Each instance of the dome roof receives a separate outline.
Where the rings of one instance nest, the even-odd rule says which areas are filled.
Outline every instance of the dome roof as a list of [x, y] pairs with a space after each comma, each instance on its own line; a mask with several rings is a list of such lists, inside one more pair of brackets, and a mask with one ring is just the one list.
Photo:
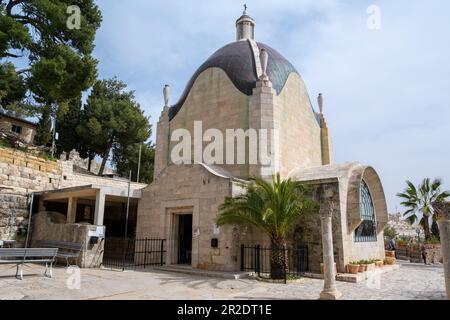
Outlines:
[[[170, 109], [169, 114], [170, 121], [176, 115], [184, 103], [197, 77], [204, 71], [210, 68], [220, 68], [225, 72], [238, 90], [250, 97], [258, 79], [254, 56], [250, 41], [244, 41], [232, 42], [218, 50], [201, 65], [190, 79], [179, 101]], [[267, 70], [267, 74], [277, 94], [280, 94], [288, 78], [291, 73], [298, 73], [291, 63], [275, 50], [267, 45], [257, 42], [259, 49], [265, 49], [269, 55]]]

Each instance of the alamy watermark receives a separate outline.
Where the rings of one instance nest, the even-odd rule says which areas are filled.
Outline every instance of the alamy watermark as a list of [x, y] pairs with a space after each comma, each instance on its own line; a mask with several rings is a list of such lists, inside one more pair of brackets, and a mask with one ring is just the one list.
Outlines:
[[375, 270], [371, 271], [367, 278], [366, 283], [367, 288], [371, 289], [375, 289], [377, 290], [381, 289], [381, 277], [382, 271], [380, 270]]
[[182, 164], [203, 163], [209, 165], [221, 165], [225, 164], [230, 165], [242, 165], [246, 164], [255, 165], [260, 165], [266, 167], [272, 167], [277, 166], [275, 154], [278, 153], [279, 141], [279, 133], [278, 129], [255, 129], [251, 128], [247, 129], [228, 129], [222, 130], [215, 128], [209, 128], [203, 132], [203, 125], [202, 121], [194, 121], [193, 132], [183, 128], [179, 128], [173, 131], [170, 138], [171, 142], [176, 142], [170, 152], [170, 159], [173, 164]]
[[79, 6], [75, 5], [69, 5], [66, 10], [66, 14], [69, 15], [66, 22], [66, 25], [69, 30], [75, 30], [73, 29], [79, 30], [81, 27], [81, 10]]
[[66, 281], [66, 287], [70, 290], [80, 290], [81, 288], [81, 269], [77, 266], [68, 266], [66, 270], [66, 274], [70, 275], [69, 276]]
[[375, 5], [371, 5], [367, 8], [366, 12], [369, 16], [367, 20], [366, 25], [369, 30], [380, 30], [381, 28], [381, 9], [379, 6]]

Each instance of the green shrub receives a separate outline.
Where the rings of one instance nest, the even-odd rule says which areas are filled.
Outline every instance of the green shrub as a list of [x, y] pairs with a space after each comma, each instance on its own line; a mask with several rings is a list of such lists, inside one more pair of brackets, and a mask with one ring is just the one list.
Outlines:
[[424, 243], [429, 244], [438, 244], [440, 243], [440, 239], [436, 236], [435, 235], [431, 235], [431, 238], [425, 241], [427, 242]]

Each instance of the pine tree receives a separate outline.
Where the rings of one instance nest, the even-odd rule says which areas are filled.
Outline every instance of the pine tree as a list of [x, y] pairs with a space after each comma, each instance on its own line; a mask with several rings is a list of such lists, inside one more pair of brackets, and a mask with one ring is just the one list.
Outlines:
[[[100, 26], [102, 18], [100, 10], [93, 0], [0, 0], [0, 66], [5, 58], [8, 63], [8, 77], [3, 77], [0, 70], [0, 92], [2, 107], [14, 110], [18, 106], [24, 106], [28, 108], [24, 111], [43, 113], [48, 112], [47, 105], [52, 105], [51, 116], [55, 116], [54, 111], [61, 115], [66, 111], [68, 102], [93, 85], [96, 78], [96, 68], [97, 62], [92, 56], [96, 31]], [[78, 13], [70, 13], [69, 6], [75, 6], [79, 9]], [[27, 91], [28, 103], [24, 104], [25, 91]], [[41, 142], [46, 140], [46, 132], [40, 132], [43, 134]], [[79, 24], [68, 23], [78, 19]]]
[[135, 102], [133, 92], [125, 91], [126, 85], [115, 78], [107, 80], [98, 80], [94, 85], [83, 111], [82, 120], [76, 129], [81, 140], [87, 149], [102, 157], [102, 163], [98, 174], [102, 175], [107, 162], [110, 156], [111, 151], [119, 145], [124, 146], [138, 143], [142, 143], [150, 137], [151, 129], [148, 118], [144, 114], [139, 104]]
[[57, 141], [58, 153], [64, 152], [68, 153], [75, 149], [79, 152], [82, 147], [80, 140], [76, 132], [76, 127], [80, 124], [81, 110], [82, 104], [81, 100], [81, 96], [77, 97], [69, 102], [69, 106], [67, 112], [56, 123], [56, 130], [59, 136], [59, 140]]
[[[155, 151], [154, 146], [150, 143], [144, 143], [140, 144], [122, 145], [117, 145], [113, 151], [113, 160], [112, 160], [118, 174], [124, 177], [128, 177], [130, 169], [132, 173], [132, 181], [137, 181], [148, 184], [153, 181], [154, 163], [154, 159]], [[139, 150], [141, 146], [141, 158], [139, 172], [139, 180], [137, 179], [137, 175], [139, 159]]]
[[34, 144], [44, 146], [48, 144], [51, 140], [52, 136], [51, 127], [51, 107], [47, 105], [43, 107], [41, 116], [39, 121], [38, 126], [35, 137], [34, 138]]

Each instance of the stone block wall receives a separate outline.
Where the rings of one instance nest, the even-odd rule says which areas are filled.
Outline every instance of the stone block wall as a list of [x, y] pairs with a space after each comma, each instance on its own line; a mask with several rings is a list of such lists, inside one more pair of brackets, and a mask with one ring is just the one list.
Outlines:
[[[194, 121], [202, 121], [204, 134], [207, 129], [214, 128], [222, 132], [224, 140], [223, 158], [224, 164], [226, 157], [226, 146], [225, 141], [226, 133], [226, 129], [248, 129], [248, 114], [249, 98], [237, 89], [222, 69], [216, 68], [210, 68], [201, 73], [197, 78], [188, 95], [182, 107], [170, 123], [169, 139], [173, 132], [178, 129], [186, 129], [191, 133], [192, 149], [191, 155], [194, 163]], [[227, 165], [225, 164], [220, 166], [232, 173], [234, 177], [248, 178], [248, 165]], [[179, 142], [170, 142], [169, 153], [167, 158], [170, 164], [170, 153], [172, 149]], [[210, 143], [204, 141], [203, 149]]]
[[[49, 240], [76, 243], [83, 243], [83, 247], [82, 252], [78, 261], [78, 265], [83, 268], [93, 268], [100, 267], [103, 260], [104, 242], [104, 238], [100, 238], [96, 244], [90, 244], [89, 241], [90, 240], [89, 231], [96, 231], [96, 226], [85, 224], [69, 224], [65, 223], [65, 217], [59, 213], [49, 212], [41, 212], [33, 216], [32, 225], [33, 231], [32, 242], [32, 246], [35, 246], [36, 241]], [[104, 226], [103, 228], [103, 236], [104, 234]]]
[[25, 230], [27, 226], [27, 216], [28, 218], [27, 202], [28, 198], [26, 192], [19, 192], [12, 190], [0, 190], [0, 240], [16, 240], [18, 245], [21, 246], [24, 242], [25, 237], [23, 233], [19, 233], [20, 230]]
[[[420, 245], [415, 244], [411, 246], [406, 244], [397, 244], [397, 248], [396, 255], [398, 259], [410, 260], [412, 262], [419, 263], [423, 263], [422, 253]], [[426, 260], [427, 263], [442, 263], [443, 259], [441, 248], [441, 244], [425, 244]]]
[[280, 148], [279, 152], [280, 164], [280, 174], [285, 178], [293, 168], [318, 166], [322, 165], [321, 134], [321, 130], [312, 107], [308, 93], [304, 83], [300, 76], [295, 73], [290, 74], [282, 91], [275, 99], [275, 112], [274, 117], [275, 127], [279, 129]]

